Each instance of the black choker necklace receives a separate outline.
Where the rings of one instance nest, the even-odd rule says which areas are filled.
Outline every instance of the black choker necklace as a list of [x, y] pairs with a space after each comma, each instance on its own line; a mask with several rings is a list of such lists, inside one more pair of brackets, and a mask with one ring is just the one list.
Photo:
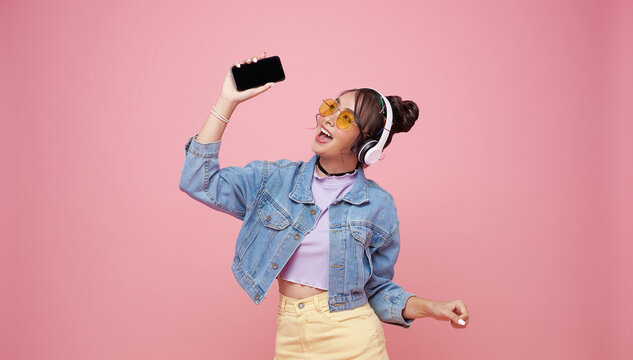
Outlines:
[[341, 173], [337, 173], [331, 174], [326, 171], [322, 166], [320, 163], [320, 159], [317, 159], [317, 165], [320, 170], [327, 176], [341, 176], [347, 174], [351, 174], [355, 172], [356, 170], [356, 169], [349, 171]]

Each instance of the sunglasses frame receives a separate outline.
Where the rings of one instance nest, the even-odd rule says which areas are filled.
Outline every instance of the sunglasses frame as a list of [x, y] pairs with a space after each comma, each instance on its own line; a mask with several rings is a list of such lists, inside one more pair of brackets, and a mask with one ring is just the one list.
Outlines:
[[[354, 120], [355, 120], [355, 115], [354, 113], [349, 111], [350, 110], [341, 110], [341, 109], [338, 103], [335, 99], [328, 98], [323, 100], [323, 103], [327, 106], [331, 108], [331, 105], [326, 102], [327, 100], [331, 100], [334, 102], [335, 108], [331, 113], [327, 115], [323, 115], [319, 108], [319, 114], [323, 117], [327, 117], [337, 112], [337, 111], [341, 113], [336, 117], [336, 127], [342, 130], [346, 130], [350, 128], [352, 126], [350, 125], [358, 126]], [[339, 126], [339, 120], [341, 117], [344, 111], [348, 113], [351, 113], [353, 120], [348, 126], [344, 127]]]

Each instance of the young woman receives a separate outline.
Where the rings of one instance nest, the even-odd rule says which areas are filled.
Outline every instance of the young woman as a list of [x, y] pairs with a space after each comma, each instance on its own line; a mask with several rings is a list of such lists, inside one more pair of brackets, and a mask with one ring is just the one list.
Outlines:
[[[408, 132], [418, 117], [418, 107], [413, 101], [403, 101], [397, 96], [385, 97], [376, 90], [365, 88], [344, 91], [335, 99], [320, 100], [315, 136], [311, 146], [315, 155], [308, 161], [254, 161], [243, 167], [220, 167], [218, 157], [222, 135], [237, 105], [269, 89], [273, 83], [238, 93], [229, 70], [220, 95], [202, 129], [186, 143], [184, 164], [179, 185], [181, 190], [210, 207], [244, 220], [237, 239], [232, 269], [237, 281], [257, 305], [265, 298], [274, 280], [278, 279], [280, 295], [275, 353], [275, 359], [388, 359], [381, 322], [409, 328], [414, 318], [429, 317], [450, 322], [453, 328], [466, 328], [470, 315], [461, 300], [441, 302], [415, 296], [392, 281], [400, 242], [396, 208], [390, 194], [365, 176], [363, 169], [380, 158], [380, 148], [389, 145], [395, 132]], [[246, 59], [235, 65], [249, 64], [265, 57], [264, 53], [259, 57]]]

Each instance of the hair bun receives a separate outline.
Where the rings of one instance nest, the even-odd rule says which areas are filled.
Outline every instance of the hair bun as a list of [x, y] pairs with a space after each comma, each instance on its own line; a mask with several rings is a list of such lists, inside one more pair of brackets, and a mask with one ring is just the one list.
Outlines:
[[417, 105], [415, 102], [408, 100], [403, 101], [400, 96], [388, 96], [387, 98], [391, 105], [393, 112], [392, 134], [403, 132], [408, 132], [412, 128], [419, 116], [419, 110]]

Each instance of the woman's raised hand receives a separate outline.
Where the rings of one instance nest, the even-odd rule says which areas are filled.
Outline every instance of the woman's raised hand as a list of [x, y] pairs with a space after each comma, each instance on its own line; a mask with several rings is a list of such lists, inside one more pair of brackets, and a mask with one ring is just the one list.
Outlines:
[[[259, 94], [267, 90], [274, 85], [273, 81], [259, 87], [249, 89], [242, 91], [237, 91], [230, 67], [224, 81], [221, 91], [220, 97], [235, 104], [238, 104]], [[266, 52], [264, 52], [260, 55], [251, 57], [236, 63], [232, 64], [239, 67], [243, 64], [249, 64], [252, 62], [257, 62], [258, 60], [266, 57]]]

